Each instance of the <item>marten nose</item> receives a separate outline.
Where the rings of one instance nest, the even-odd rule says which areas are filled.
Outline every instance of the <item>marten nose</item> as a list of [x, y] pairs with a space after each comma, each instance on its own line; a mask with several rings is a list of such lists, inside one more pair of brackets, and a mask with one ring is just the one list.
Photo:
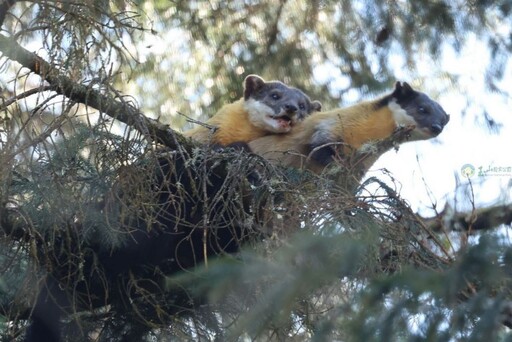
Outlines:
[[440, 134], [443, 129], [443, 126], [439, 124], [432, 124], [431, 126], [431, 130], [434, 135], [436, 135]]
[[287, 104], [284, 107], [285, 111], [290, 114], [293, 113], [297, 112], [297, 107], [295, 105]]

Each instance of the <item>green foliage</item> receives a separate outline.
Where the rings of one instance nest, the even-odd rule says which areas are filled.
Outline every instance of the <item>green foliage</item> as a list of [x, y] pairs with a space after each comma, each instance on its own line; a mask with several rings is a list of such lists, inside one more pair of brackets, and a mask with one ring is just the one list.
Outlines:
[[104, 131], [102, 125], [91, 127], [77, 122], [72, 134], [64, 136], [43, 149], [34, 149], [34, 159], [29, 162], [13, 165], [11, 171], [14, 175], [9, 191], [15, 200], [19, 209], [37, 232], [45, 236], [63, 235], [76, 222], [80, 222], [79, 234], [84, 242], [94, 239], [109, 242], [113, 245], [119, 245], [120, 236], [114, 232], [119, 229], [120, 217], [116, 216], [116, 212], [103, 213], [103, 207], [109, 192], [119, 176], [119, 170], [125, 164], [134, 160], [143, 153], [142, 146], [136, 137], [129, 141]]
[[[499, 325], [501, 312], [510, 294], [511, 279], [507, 273], [507, 266], [499, 260], [512, 252], [511, 248], [497, 245], [495, 240], [484, 238], [461, 255], [457, 263], [434, 270], [405, 267], [400, 273], [390, 274], [368, 271], [367, 265], [371, 261], [374, 244], [366, 235], [341, 233], [322, 236], [298, 233], [283, 246], [270, 252], [244, 252], [239, 259], [228, 258], [220, 259], [193, 273], [185, 273], [168, 279], [169, 290], [186, 287], [195, 295], [207, 294], [215, 306], [223, 326], [229, 327], [222, 337], [234, 341], [244, 336], [264, 340], [277, 336], [319, 341], [340, 339], [353, 341], [448, 340], [456, 336], [469, 340], [497, 340], [507, 335]], [[494, 291], [501, 294], [494, 298], [489, 297]], [[470, 294], [477, 289], [478, 293]]]
[[[277, 250], [269, 257], [248, 252], [241, 255], [240, 260], [221, 259], [198, 272], [171, 277], [167, 283], [172, 287], [179, 285], [191, 289], [196, 295], [207, 293], [211, 301], [215, 303], [223, 302], [220, 306], [220, 313], [226, 314], [226, 320], [234, 318], [228, 314], [239, 315], [225, 337], [229, 340], [233, 340], [244, 334], [255, 337], [264, 335], [266, 329], [286, 330], [290, 329], [289, 324], [306, 325], [305, 319], [310, 319], [307, 310], [314, 307], [307, 299], [322, 292], [322, 288], [340, 279], [354, 277], [362, 266], [368, 247], [364, 241], [348, 238], [344, 235], [324, 236], [316, 236], [302, 232], [290, 240], [288, 245]], [[237, 310], [233, 310], [233, 303], [238, 303]]]
[[[395, 181], [383, 182], [384, 174], [370, 178], [355, 191], [345, 169], [333, 168], [320, 177], [296, 170], [279, 170], [260, 160], [198, 148], [191, 153], [190, 166], [207, 159], [195, 175], [207, 188], [212, 169], [232, 163], [223, 174], [229, 198], [202, 198], [198, 207], [222, 200], [242, 206], [242, 200], [253, 195], [249, 214], [265, 206], [262, 242], [247, 246], [240, 254], [210, 259], [206, 265], [177, 274], [164, 274], [168, 292], [145, 294], [137, 278], [126, 284], [139, 296], [130, 299], [127, 312], [111, 312], [107, 305], [96, 312], [74, 312], [83, 329], [92, 334], [102, 330], [104, 340], [136, 336], [150, 339], [362, 341], [483, 340], [511, 339], [509, 331], [501, 325], [510, 301], [512, 249], [487, 232], [468, 242], [468, 232], [435, 232], [398, 196]], [[400, 67], [417, 76], [420, 58], [438, 59], [447, 45], [458, 51], [475, 36], [484, 41], [490, 50], [486, 79], [488, 89], [502, 91], [496, 83], [503, 78], [512, 48], [510, 1], [320, 1], [120, 1], [17, 2], [9, 11], [1, 31], [33, 50], [74, 81], [111, 95], [112, 100], [138, 103], [143, 113], [172, 123], [172, 129], [185, 126], [185, 117], [176, 113], [205, 118], [225, 103], [241, 97], [243, 77], [252, 72], [269, 79], [278, 79], [300, 88], [329, 108], [371, 92], [379, 92], [395, 81], [394, 70]], [[0, 261], [0, 330], [6, 339], [20, 338], [39, 279], [56, 265], [47, 260], [65, 256], [64, 267], [70, 267], [69, 279], [85, 279], [83, 261], [94, 248], [109, 252], [123, 247], [129, 237], [123, 224], [138, 216], [150, 222], [155, 218], [145, 213], [155, 207], [150, 191], [159, 192], [139, 180], [152, 175], [147, 167], [159, 151], [140, 122], [133, 124], [140, 134], [96, 112], [55, 95], [50, 88], [36, 88], [42, 84], [3, 58], [1, 67], [0, 136], [0, 222], [2, 227]], [[249, 186], [244, 177], [249, 169], [258, 175], [256, 184]], [[429, 74], [455, 79], [450, 70], [431, 70]], [[176, 300], [182, 292], [191, 296], [186, 303]], [[148, 274], [161, 276], [163, 271], [155, 266]], [[244, 211], [244, 225], [254, 224]], [[198, 194], [181, 194], [182, 200]], [[204, 227], [212, 222], [205, 214]], [[180, 314], [166, 312], [170, 306]], [[70, 341], [74, 333], [66, 331]]]
[[[496, 340], [504, 335], [499, 326], [501, 311], [507, 302], [506, 297], [510, 295], [510, 278], [506, 271], [506, 265], [499, 261], [505, 255], [510, 253], [510, 247], [499, 246], [493, 239], [482, 238], [480, 242], [461, 255], [457, 263], [442, 270], [421, 270], [409, 268], [397, 274], [376, 279], [366, 287], [361, 300], [363, 304], [355, 318], [351, 323], [351, 329], [356, 335], [356, 340], [371, 340], [382, 341], [399, 339], [430, 340], [446, 340], [458, 335], [469, 340]], [[375, 321], [366, 319], [367, 316], [381, 318]], [[495, 298], [488, 297], [494, 292], [501, 293]], [[479, 293], [472, 294], [477, 288]]]

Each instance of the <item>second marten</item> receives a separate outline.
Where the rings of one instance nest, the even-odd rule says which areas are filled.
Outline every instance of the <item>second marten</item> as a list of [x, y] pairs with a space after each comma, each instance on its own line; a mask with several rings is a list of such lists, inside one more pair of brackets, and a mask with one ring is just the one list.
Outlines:
[[271, 81], [267, 82], [257, 75], [248, 75], [244, 81], [244, 97], [233, 103], [225, 105], [210, 119], [205, 123], [214, 127], [214, 131], [203, 126], [184, 132], [184, 135], [203, 143], [212, 143], [224, 146], [237, 142], [248, 142], [269, 134], [289, 133], [294, 125], [313, 112], [321, 111], [321, 103], [317, 101], [311, 101], [309, 97], [299, 89], [290, 87], [279, 81]]

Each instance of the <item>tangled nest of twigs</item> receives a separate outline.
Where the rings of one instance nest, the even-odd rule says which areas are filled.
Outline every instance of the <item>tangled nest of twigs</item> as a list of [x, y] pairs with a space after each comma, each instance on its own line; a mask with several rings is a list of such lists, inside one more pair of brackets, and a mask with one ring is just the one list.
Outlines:
[[[332, 167], [326, 175], [315, 175], [297, 170], [274, 167], [261, 158], [241, 151], [206, 147], [165, 151], [141, 148], [136, 142], [127, 148], [125, 142], [89, 137], [83, 139], [89, 143], [72, 145], [30, 161], [14, 165], [3, 184], [10, 186], [4, 197], [3, 226], [2, 278], [6, 285], [2, 295], [2, 311], [12, 322], [21, 322], [30, 316], [35, 289], [59, 288], [62, 298], [52, 298], [70, 314], [66, 330], [70, 337], [79, 329], [88, 336], [95, 334], [104, 340], [147, 334], [158, 327], [160, 336], [219, 336], [222, 327], [234, 325], [233, 334], [246, 332], [259, 333], [277, 319], [270, 314], [254, 323], [273, 299], [268, 290], [292, 293], [283, 304], [301, 317], [309, 313], [308, 319], [335, 306], [332, 301], [347, 301], [349, 288], [377, 274], [396, 272], [407, 266], [439, 269], [450, 260], [442, 245], [399, 196], [391, 183], [374, 178], [367, 179], [355, 192], [335, 181], [349, 176], [343, 167]], [[23, 322], [6, 328], [6, 336], [19, 336]], [[318, 292], [328, 285], [336, 289], [332, 297]], [[239, 253], [239, 247], [252, 245], [251, 252]], [[256, 305], [261, 297], [269, 299], [264, 305]], [[194, 274], [189, 272], [198, 266], [202, 269]], [[278, 318], [288, 322], [290, 316]], [[255, 307], [252, 315], [246, 312]]]

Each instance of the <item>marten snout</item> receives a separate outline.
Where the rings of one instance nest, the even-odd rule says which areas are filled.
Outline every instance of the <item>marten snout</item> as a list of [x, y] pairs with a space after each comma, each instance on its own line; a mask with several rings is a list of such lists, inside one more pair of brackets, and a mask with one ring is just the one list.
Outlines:
[[434, 137], [440, 134], [443, 130], [446, 125], [449, 121], [450, 117], [448, 114], [446, 114], [442, 107], [436, 103], [435, 109], [436, 108], [438, 110], [434, 110], [432, 114], [433, 118], [432, 122], [433, 121], [430, 125], [430, 131]]
[[431, 125], [431, 131], [435, 136], [439, 135], [442, 131], [443, 130], [443, 126], [439, 124], [436, 123]]
[[284, 107], [284, 111], [288, 114], [295, 114], [298, 110], [298, 109], [295, 105], [289, 104], [285, 104]]

